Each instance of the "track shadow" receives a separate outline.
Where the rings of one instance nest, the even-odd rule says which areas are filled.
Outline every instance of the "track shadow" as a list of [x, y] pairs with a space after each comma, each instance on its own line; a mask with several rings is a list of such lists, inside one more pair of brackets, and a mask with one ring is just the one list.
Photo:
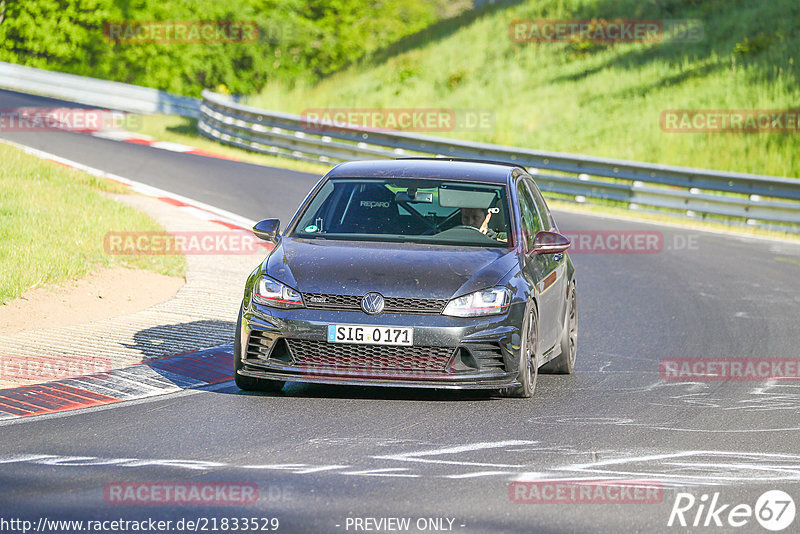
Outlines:
[[239, 390], [234, 384], [222, 389], [215, 389], [216, 393], [252, 396], [321, 399], [343, 399], [407, 401], [455, 402], [472, 401], [486, 401], [499, 398], [496, 392], [487, 390], [455, 390], [433, 389], [420, 389], [401, 387], [367, 386], [354, 386], [319, 384], [296, 382], [287, 382], [280, 392], [253, 392]]
[[162, 325], [142, 330], [134, 334], [134, 344], [122, 344], [127, 348], [139, 351], [142, 355], [142, 359], [146, 360], [185, 353], [231, 343], [233, 342], [235, 327], [235, 322], [229, 321], [203, 320], [174, 324]]
[[189, 117], [181, 117], [181, 123], [175, 125], [167, 126], [166, 130], [172, 133], [186, 135], [196, 136], [198, 133], [198, 119]]

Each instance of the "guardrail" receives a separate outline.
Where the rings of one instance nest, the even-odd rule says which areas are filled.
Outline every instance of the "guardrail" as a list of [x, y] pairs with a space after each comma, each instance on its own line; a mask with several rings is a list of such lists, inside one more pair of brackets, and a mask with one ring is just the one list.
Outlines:
[[302, 116], [259, 109], [234, 102], [230, 97], [204, 90], [202, 101], [144, 87], [0, 62], [0, 88], [44, 95], [98, 107], [140, 113], [166, 113], [198, 118], [198, 132], [214, 140], [258, 152], [325, 164], [354, 159], [393, 158], [405, 156], [441, 156], [510, 161], [530, 169], [543, 191], [559, 194], [577, 202], [608, 201], [623, 203], [632, 209], [677, 211], [689, 217], [722, 217], [731, 222], [745, 222], [752, 225], [800, 233], [800, 179], [714, 171], [534, 150], [516, 147], [471, 142], [403, 132], [366, 130], [357, 126], [337, 127], [322, 131], [312, 130]]
[[756, 226], [800, 232], [800, 213], [800, 179], [725, 172], [531, 150], [523, 148], [472, 142], [402, 132], [365, 130], [356, 126], [334, 127], [321, 131], [311, 128], [303, 116], [259, 109], [234, 102], [226, 96], [205, 90], [197, 129], [201, 134], [223, 143], [262, 153], [327, 164], [352, 159], [392, 158], [417, 155], [454, 157], [509, 161], [528, 168], [543, 191], [565, 195], [581, 203], [596, 199], [626, 203], [632, 209], [656, 209], [680, 212], [689, 217], [722, 217]]
[[150, 88], [117, 82], [51, 71], [3, 62], [0, 62], [0, 88], [47, 96], [84, 104], [95, 107], [139, 113], [164, 113], [192, 117], [199, 117], [200, 100], [176, 95]]

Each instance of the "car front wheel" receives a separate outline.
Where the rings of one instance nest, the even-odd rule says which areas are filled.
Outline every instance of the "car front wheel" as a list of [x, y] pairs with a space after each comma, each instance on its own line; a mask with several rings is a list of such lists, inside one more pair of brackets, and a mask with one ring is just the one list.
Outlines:
[[506, 397], [523, 398], [530, 398], [534, 392], [538, 375], [538, 361], [536, 350], [538, 319], [536, 309], [532, 308], [530, 312], [526, 315], [521, 331], [519, 371], [519, 385], [502, 389], [501, 394]]

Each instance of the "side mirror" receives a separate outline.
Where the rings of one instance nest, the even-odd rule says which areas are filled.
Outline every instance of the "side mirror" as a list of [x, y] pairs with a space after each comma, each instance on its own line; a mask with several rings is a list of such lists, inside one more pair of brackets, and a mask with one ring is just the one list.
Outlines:
[[571, 245], [571, 241], [565, 236], [557, 232], [547, 231], [539, 231], [535, 236], [530, 252], [536, 254], [551, 254], [562, 253], [568, 249]]
[[273, 243], [277, 243], [280, 224], [279, 219], [267, 219], [259, 222], [253, 227], [253, 231], [256, 236], [265, 241], [268, 241]]

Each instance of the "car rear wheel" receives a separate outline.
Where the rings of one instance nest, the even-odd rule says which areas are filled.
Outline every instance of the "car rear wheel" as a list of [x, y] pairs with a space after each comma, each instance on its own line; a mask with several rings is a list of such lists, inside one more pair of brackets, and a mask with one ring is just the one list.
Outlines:
[[241, 336], [242, 309], [240, 309], [239, 316], [236, 327], [234, 349], [234, 380], [237, 386], [241, 389], [247, 391], [276, 392], [281, 390], [285, 383], [284, 381], [263, 379], [241, 376], [238, 372], [242, 367]]
[[561, 374], [571, 374], [574, 370], [576, 360], [577, 344], [577, 333], [578, 329], [577, 318], [577, 307], [576, 290], [574, 285], [572, 285], [568, 302], [567, 317], [561, 339], [561, 354], [543, 366], [542, 373]]
[[521, 332], [520, 358], [519, 367], [520, 371], [519, 378], [519, 385], [501, 389], [501, 395], [506, 397], [523, 398], [530, 398], [534, 392], [538, 375], [538, 362], [536, 350], [538, 319], [537, 313], [535, 307], [526, 315]]

